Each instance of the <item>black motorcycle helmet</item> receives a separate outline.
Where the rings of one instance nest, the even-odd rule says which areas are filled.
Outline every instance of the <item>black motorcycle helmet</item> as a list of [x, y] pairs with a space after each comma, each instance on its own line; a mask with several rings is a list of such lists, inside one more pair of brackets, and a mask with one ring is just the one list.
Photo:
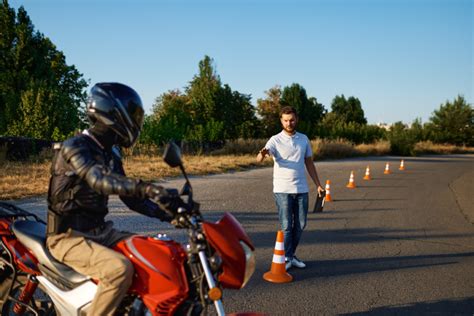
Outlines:
[[142, 128], [144, 117], [144, 110], [141, 99], [135, 90], [121, 83], [97, 83], [92, 87], [86, 109], [87, 115], [93, 126], [99, 124], [115, 132], [118, 137], [118, 144], [124, 147], [129, 147], [133, 145], [138, 137]]

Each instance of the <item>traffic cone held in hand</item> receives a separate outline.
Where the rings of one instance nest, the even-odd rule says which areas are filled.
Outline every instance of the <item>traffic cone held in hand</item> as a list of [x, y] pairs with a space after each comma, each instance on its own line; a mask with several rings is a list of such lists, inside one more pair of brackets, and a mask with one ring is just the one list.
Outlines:
[[405, 170], [404, 164], [404, 160], [401, 160], [401, 161], [400, 165], [399, 170]]
[[283, 231], [279, 230], [277, 234], [277, 237], [272, 261], [271, 270], [263, 274], [263, 278], [267, 281], [274, 283], [285, 283], [290, 282], [294, 279], [291, 275], [286, 272], [285, 262], [284, 239]]
[[352, 170], [351, 172], [349, 182], [346, 186], [348, 188], [355, 188], [356, 186], [354, 180], [354, 174]]
[[391, 174], [390, 167], [389, 168], [389, 163], [386, 163], [385, 170], [384, 169], [384, 174]]
[[325, 198], [325, 202], [329, 202], [333, 200], [332, 199], [330, 189], [330, 180], [327, 180], [326, 182], [325, 189], [326, 193]]
[[362, 179], [367, 180], [371, 180], [370, 169], [370, 168], [371, 167], [367, 166], [364, 178]]

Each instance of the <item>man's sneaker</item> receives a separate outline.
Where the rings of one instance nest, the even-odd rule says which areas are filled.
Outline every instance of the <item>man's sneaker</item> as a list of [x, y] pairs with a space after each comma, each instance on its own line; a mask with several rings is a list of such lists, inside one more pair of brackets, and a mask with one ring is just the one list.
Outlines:
[[285, 259], [285, 266], [286, 270], [289, 270], [292, 266], [292, 260], [290, 260], [287, 256]]
[[290, 266], [294, 266], [298, 268], [305, 268], [306, 266], [307, 265], [296, 257], [292, 257], [294, 258], [290, 261]]

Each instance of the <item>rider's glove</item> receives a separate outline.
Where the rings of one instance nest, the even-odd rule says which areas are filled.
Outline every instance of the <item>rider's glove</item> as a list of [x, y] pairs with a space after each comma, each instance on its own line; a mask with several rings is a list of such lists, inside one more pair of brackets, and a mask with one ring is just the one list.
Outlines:
[[160, 210], [154, 214], [154, 218], [155, 217], [159, 219], [164, 222], [166, 222], [173, 223], [174, 217], [173, 215], [168, 212], [167, 212]]
[[184, 226], [180, 224], [178, 219], [176, 218], [174, 218], [170, 223], [177, 228], [184, 228]]
[[167, 210], [173, 212], [171, 213], [176, 214], [178, 210], [178, 208], [182, 207], [186, 208], [186, 206], [184, 202], [180, 197], [177, 191], [175, 190], [165, 190], [167, 194], [164, 194], [160, 195], [158, 202], [160, 206]]
[[145, 195], [149, 198], [153, 200], [162, 208], [174, 214], [176, 213], [179, 207], [184, 207], [186, 206], [180, 197], [178, 191], [175, 189], [166, 189], [161, 186], [156, 185], [149, 183], [146, 187], [145, 191]]

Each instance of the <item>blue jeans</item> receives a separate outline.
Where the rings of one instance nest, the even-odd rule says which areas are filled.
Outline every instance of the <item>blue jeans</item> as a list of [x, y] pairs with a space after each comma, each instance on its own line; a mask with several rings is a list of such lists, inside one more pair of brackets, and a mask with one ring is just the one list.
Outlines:
[[293, 258], [304, 228], [306, 227], [308, 207], [308, 193], [293, 194], [283, 193], [274, 193], [275, 201], [278, 209], [281, 228], [284, 234], [284, 240], [285, 256], [289, 258]]

